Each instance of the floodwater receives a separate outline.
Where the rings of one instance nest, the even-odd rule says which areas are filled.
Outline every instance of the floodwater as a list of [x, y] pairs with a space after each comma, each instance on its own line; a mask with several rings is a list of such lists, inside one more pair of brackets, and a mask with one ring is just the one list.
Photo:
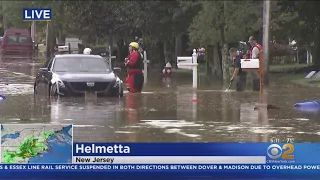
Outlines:
[[171, 80], [162, 80], [157, 73], [153, 73], [153, 77], [149, 78], [142, 94], [127, 94], [122, 98], [97, 98], [93, 97], [85, 98], [65, 98], [51, 99], [47, 97], [33, 95], [33, 83], [35, 73], [39, 67], [39, 63], [34, 63], [15, 60], [8, 62], [1, 62], [0, 73], [1, 80], [0, 93], [7, 96], [7, 100], [0, 102], [0, 123], [9, 123], [24, 124], [28, 123], [65, 124], [74, 124], [74, 141], [83, 142], [217, 142], [267, 142], [278, 138], [281, 142], [285, 142], [289, 139], [298, 142], [320, 142], [320, 114], [298, 112], [292, 108], [296, 102], [306, 100], [315, 100], [320, 94], [319, 89], [304, 88], [284, 82], [272, 83], [268, 91], [268, 103], [280, 107], [280, 110], [257, 111], [253, 109], [259, 100], [259, 93], [250, 91], [240, 92], [223, 92], [224, 88], [212, 80], [200, 80], [200, 86], [197, 91], [191, 89], [192, 77], [183, 75], [173, 75]]

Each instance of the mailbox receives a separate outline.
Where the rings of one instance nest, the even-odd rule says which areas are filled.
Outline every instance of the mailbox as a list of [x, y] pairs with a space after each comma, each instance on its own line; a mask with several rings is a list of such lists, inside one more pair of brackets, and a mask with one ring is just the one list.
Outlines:
[[58, 51], [61, 52], [68, 52], [69, 50], [69, 46], [58, 46]]
[[254, 71], [259, 70], [259, 59], [241, 59], [241, 67], [243, 71]]
[[193, 78], [193, 88], [197, 88], [198, 71], [197, 68], [198, 64], [197, 59], [197, 54], [196, 49], [193, 49], [193, 53], [191, 57], [177, 57], [177, 64], [178, 68], [183, 69], [185, 69], [192, 70]]
[[192, 70], [194, 64], [193, 62], [193, 58], [191, 57], [177, 57], [177, 67], [180, 69], [187, 69]]

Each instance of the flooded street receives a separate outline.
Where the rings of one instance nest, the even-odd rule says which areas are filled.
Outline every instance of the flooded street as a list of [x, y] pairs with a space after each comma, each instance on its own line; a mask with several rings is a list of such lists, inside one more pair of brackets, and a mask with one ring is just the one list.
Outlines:
[[[173, 77], [171, 82], [163, 82], [159, 76], [150, 78], [142, 94], [127, 94], [122, 98], [97, 98], [93, 97], [67, 98], [61, 97], [57, 99], [51, 99], [47, 97], [33, 95], [33, 84], [35, 73], [39, 67], [39, 63], [20, 62], [2, 62], [0, 72], [1, 81], [0, 88], [0, 93], [7, 96], [7, 100], [0, 103], [1, 123], [53, 123], [74, 124], [74, 141], [91, 142], [220, 142], [268, 142], [272, 138], [279, 138], [285, 142], [287, 137], [294, 138], [295, 142], [320, 142], [320, 115], [301, 113], [293, 109], [293, 105], [298, 101], [311, 100], [317, 100], [320, 94], [319, 89], [303, 88], [290, 84], [282, 83], [273, 83], [268, 91], [268, 103], [280, 107], [281, 109], [268, 111], [267, 117], [263, 118], [254, 108], [259, 99], [259, 93], [250, 91], [240, 92], [223, 92], [223, 88], [218, 84], [205, 82], [200, 80], [200, 88], [196, 91], [191, 89], [192, 77]], [[251, 88], [248, 84], [247, 89]]]

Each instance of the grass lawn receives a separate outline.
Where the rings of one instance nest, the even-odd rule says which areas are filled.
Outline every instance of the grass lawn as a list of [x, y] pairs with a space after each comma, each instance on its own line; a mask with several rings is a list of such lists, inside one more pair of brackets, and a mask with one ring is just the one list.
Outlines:
[[[306, 73], [296, 73], [294, 72], [298, 70], [312, 65], [304, 64], [286, 64], [284, 65], [272, 65], [270, 66], [270, 70], [271, 76], [275, 77], [275, 80], [280, 81], [286, 82], [290, 82], [303, 86], [316, 87], [320, 87], [320, 78], [319, 80], [311, 79], [305, 79]], [[175, 69], [174, 68], [173, 73], [178, 72], [176, 73], [188, 74], [192, 74], [192, 70], [179, 69]], [[199, 75], [201, 76], [205, 76], [205, 68], [204, 66], [200, 66], [198, 70]], [[233, 68], [230, 68], [230, 73], [233, 73]]]
[[312, 65], [308, 64], [284, 64], [282, 65], [270, 65], [270, 73], [283, 73], [296, 71], [296, 70], [310, 66]]
[[298, 73], [300, 74], [292, 74], [279, 78], [280, 81], [292, 82], [293, 83], [303, 86], [316, 87], [320, 87], [320, 79], [317, 80], [313, 79], [307, 79], [305, 78], [306, 74]]
[[46, 46], [45, 45], [43, 46], [38, 46], [39, 50], [39, 52], [43, 52], [46, 51]]

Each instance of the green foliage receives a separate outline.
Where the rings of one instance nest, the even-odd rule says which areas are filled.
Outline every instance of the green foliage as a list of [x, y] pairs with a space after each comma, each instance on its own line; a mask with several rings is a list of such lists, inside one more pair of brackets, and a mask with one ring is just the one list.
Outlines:
[[284, 44], [288, 43], [289, 38], [294, 39], [299, 43], [299, 44], [304, 45], [306, 38], [301, 36], [301, 34], [306, 33], [307, 28], [304, 20], [300, 18], [299, 13], [295, 11], [293, 11], [283, 10], [278, 1], [271, 1], [271, 31], [275, 39], [278, 43], [280, 42]]
[[297, 13], [299, 16], [296, 21], [295, 25], [292, 26], [294, 30], [296, 36], [300, 42], [299, 44], [305, 45], [308, 49], [312, 45], [311, 50], [313, 54], [314, 63], [318, 65], [320, 64], [320, 50], [319, 52], [320, 44], [320, 31], [319, 33], [320, 25], [320, 12], [319, 8], [320, 2], [318, 1], [295, 1], [283, 0], [279, 0], [278, 4], [281, 8], [281, 10], [286, 12]]
[[279, 0], [277, 4], [279, 8], [279, 10], [283, 15], [281, 16], [287, 15], [286, 17], [282, 17], [288, 22], [286, 24], [282, 24], [282, 29], [283, 27], [284, 31], [290, 32], [294, 37], [298, 39], [304, 43], [309, 43], [315, 40], [314, 37], [315, 34], [317, 29], [320, 29], [320, 11], [318, 7], [320, 6], [320, 1], [297, 1]]
[[[220, 36], [220, 29], [224, 22], [227, 28], [227, 33], [226, 35], [229, 42], [233, 42], [245, 39], [254, 32], [258, 30], [261, 26], [262, 22], [262, 16], [261, 11], [262, 6], [261, 2], [249, 1], [202, 1], [202, 9], [194, 19], [189, 29], [191, 43], [196, 44], [209, 45], [213, 45], [221, 41]], [[224, 13], [223, 10], [223, 6], [227, 7]], [[250, 7], [250, 11], [247, 11], [248, 7]]]
[[[30, 22], [23, 22], [21, 13], [23, 8], [45, 8], [43, 7], [52, 8], [53, 16], [53, 20], [56, 28], [63, 28], [66, 33], [82, 36], [103, 38], [110, 34], [116, 37], [120, 37], [141, 34], [152, 37], [149, 39], [156, 43], [160, 40], [171, 39], [173, 34], [187, 33], [189, 29], [191, 42], [195, 44], [214, 44], [220, 41], [219, 29], [225, 18], [227, 27], [227, 38], [230, 42], [247, 39], [247, 36], [251, 35], [261, 28], [262, 16], [262, 2], [249, 0], [243, 1], [229, 1], [225, 2], [211, 1], [184, 1], [180, 0], [168, 1], [59, 1], [14, 1], [2, 1], [2, 14], [6, 14], [11, 24], [15, 27], [21, 27], [26, 28], [30, 26]], [[307, 34], [316, 28], [320, 27], [320, 13], [317, 8], [320, 3], [315, 1], [310, 2], [281, 0], [272, 2], [272, 21], [271, 25], [273, 34], [277, 36], [277, 39], [285, 39], [289, 36], [300, 38], [302, 33]], [[46, 22], [37, 22], [38, 28], [45, 27]], [[224, 16], [222, 12], [223, 7], [226, 3], [227, 8]]]
[[[211, 45], [215, 46], [222, 41], [221, 36], [221, 28], [224, 27], [226, 32], [225, 40], [230, 43], [247, 40], [248, 36], [255, 34], [258, 32], [262, 33], [262, 2], [250, 0], [240, 1], [185, 1], [181, 0], [163, 1], [104, 1], [100, 0], [96, 1], [72, 1], [68, 0], [64, 1], [2, 1], [2, 14], [5, 14], [12, 26], [18, 28], [26, 28], [30, 26], [30, 22], [22, 22], [22, 8], [51, 8], [53, 13], [53, 18], [52, 22], [56, 36], [58, 36], [62, 39], [66, 36], [77, 36], [88, 42], [95, 43], [96, 39], [99, 39], [99, 43], [104, 43], [109, 37], [113, 37], [114, 41], [121, 45], [125, 41], [130, 41], [133, 36], [143, 36], [145, 43], [149, 47], [157, 49], [164, 43], [169, 50], [173, 45], [173, 38], [179, 35], [188, 34], [190, 43], [194, 46], [206, 46]], [[289, 38], [295, 39], [300, 45], [311, 45], [315, 40], [315, 36], [320, 28], [320, 13], [319, 8], [320, 2], [314, 1], [305, 2], [301, 1], [278, 0], [276, 1], [271, 1], [271, 32], [277, 42], [286, 43]], [[37, 32], [46, 27], [46, 22], [37, 22]]]
[[185, 32], [189, 25], [197, 9], [194, 5], [184, 1], [93, 1], [69, 1], [65, 4], [68, 20], [68, 28], [78, 35], [83, 36], [90, 36], [105, 37], [111, 34], [115, 37], [132, 36], [142, 34], [146, 37], [150, 36], [153, 42], [150, 43], [155, 43], [159, 40], [171, 39], [173, 34], [179, 34]]
[[68, 1], [66, 4], [66, 10], [68, 13], [68, 28], [73, 29], [76, 34], [81, 36], [86, 35], [93, 35], [97, 37], [105, 37], [110, 34], [114, 34], [116, 31], [120, 33], [124, 31], [132, 31], [135, 22], [134, 17], [133, 9], [132, 9], [137, 2], [132, 1], [127, 2], [121, 1], [116, 2], [114, 1]]

